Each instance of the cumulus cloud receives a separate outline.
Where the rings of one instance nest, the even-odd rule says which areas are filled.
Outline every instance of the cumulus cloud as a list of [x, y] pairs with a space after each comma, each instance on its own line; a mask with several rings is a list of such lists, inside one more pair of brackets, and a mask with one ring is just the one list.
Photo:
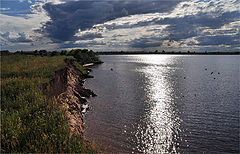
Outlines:
[[[236, 5], [237, 1], [221, 1], [223, 2], [215, 1], [208, 2], [198, 1], [193, 1], [189, 2], [184, 2], [179, 4], [171, 13], [167, 14], [163, 14], [158, 17], [151, 18], [151, 20], [146, 19], [130, 25], [133, 27], [149, 27], [150, 25], [154, 26], [165, 25], [165, 28], [159, 32], [157, 28], [148, 29], [153, 32], [154, 30], [155, 34], [149, 33], [149, 35], [131, 40], [130, 42], [130, 46], [136, 48], [145, 48], [159, 46], [157, 47], [169, 46], [173, 46], [178, 47], [190, 45], [193, 47], [226, 45], [233, 46], [237, 46], [239, 39], [239, 28], [236, 27], [236, 23], [239, 23], [240, 12], [235, 5]], [[127, 27], [123, 24], [118, 26], [114, 26], [114, 28], [123, 28]], [[156, 37], [156, 33], [160, 34], [160, 36]], [[106, 28], [110, 29], [108, 25], [107, 24]]]
[[95, 49], [99, 46], [101, 46], [101, 47], [106, 45], [107, 44], [101, 41], [99, 41], [101, 42], [92, 40], [90, 41], [84, 41], [72, 42], [62, 43], [60, 47], [61, 48], [67, 49], [70, 48], [68, 49], [75, 48], [87, 48], [92, 49], [93, 45]]
[[[19, 9], [21, 5], [8, 5], [2, 6], [2, 10], [0, 16], [0, 27], [1, 25], [0, 35], [1, 45], [6, 47], [15, 45], [32, 44], [32, 47], [45, 47], [58, 49], [79, 47], [100, 50], [159, 50], [167, 48], [175, 49], [184, 48], [188, 49], [192, 48], [197, 49], [203, 48], [214, 49], [226, 47], [236, 50], [240, 48], [239, 41], [239, 29], [240, 19], [239, 0], [178, 0], [173, 0], [169, 1], [163, 0], [139, 0], [135, 1], [127, 0], [40, 0], [22, 0], [15, 4], [21, 4], [24, 8], [29, 7], [29, 9]], [[11, 3], [5, 0], [6, 4]], [[24, 16], [21, 15], [26, 11]]]
[[10, 10], [10, 8], [0, 8], [1, 12], [2, 11]]
[[161, 40], [154, 38], [148, 39], [150, 38], [139, 38], [141, 39], [136, 39], [130, 42], [130, 46], [134, 48], [142, 48], [140, 49], [145, 48], [154, 47], [158, 47], [162, 45], [162, 40]]
[[233, 12], [226, 12], [217, 17], [214, 17], [205, 13], [202, 13], [202, 12], [198, 14], [193, 16], [194, 15], [187, 16], [180, 18], [166, 18], [157, 22], [157, 23], [161, 24], [165, 24], [170, 25], [165, 29], [170, 33], [169, 38], [171, 40], [179, 41], [179, 40], [197, 36], [200, 34], [203, 29], [208, 28], [216, 29], [221, 27], [226, 24], [228, 24], [234, 21], [240, 16], [240, 12], [235, 11]]
[[43, 39], [40, 34], [36, 34], [33, 29], [38, 29], [41, 25], [42, 22], [46, 22], [49, 19], [44, 12], [35, 12], [37, 13], [28, 14], [24, 16], [13, 16], [2, 14], [0, 14], [0, 27], [1, 27], [0, 31], [1, 45], [1, 49], [5, 49], [18, 50], [21, 46], [21, 49], [29, 49], [34, 48], [33, 45], [35, 45], [35, 49], [41, 45], [45, 44], [46, 46], [46, 41], [40, 43], [38, 39]]
[[82, 35], [78, 36], [77, 35], [75, 39], [78, 40], [92, 40], [96, 38], [103, 38], [102, 34], [100, 33], [90, 33], [88, 32]]
[[178, 1], [169, 1], [157, 0], [151, 1], [147, 0], [131, 1], [124, 0], [122, 1], [71, 1], [56, 5], [51, 3], [46, 3], [43, 7], [47, 12], [51, 20], [45, 23], [41, 29], [41, 33], [43, 33], [54, 41], [64, 41], [71, 40], [76, 32], [80, 29], [80, 30], [84, 31], [84, 30], [92, 28], [94, 25], [99, 24], [122, 17], [130, 15], [138, 14], [142, 14], [156, 12], [166, 12], [171, 11], [174, 6], [180, 2]]
[[25, 33], [18, 33], [18, 36], [16, 37], [10, 37], [10, 33], [9, 32], [5, 32], [7, 33], [0, 34], [1, 37], [6, 40], [13, 43], [26, 43], [31, 42], [33, 41], [29, 38], [27, 38]]
[[240, 40], [239, 41], [240, 35], [238, 34], [236, 35], [225, 35], [209, 36], [201, 36], [197, 38], [197, 39], [199, 43], [196, 45], [227, 45], [236, 46], [240, 46], [239, 42]]

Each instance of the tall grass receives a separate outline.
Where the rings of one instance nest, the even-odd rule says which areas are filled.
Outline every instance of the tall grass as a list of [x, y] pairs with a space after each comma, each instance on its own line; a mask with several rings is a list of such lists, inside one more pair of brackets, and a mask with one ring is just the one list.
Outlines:
[[62, 61], [67, 57], [63, 56], [47, 57], [31, 56], [15, 55], [10, 55], [8, 56], [2, 56], [1, 59], [1, 77], [2, 79], [7, 78], [19, 77], [24, 78], [29, 78], [27, 79], [35, 78], [48, 79], [52, 76], [53, 76], [55, 70], [64, 67], [65, 63]]
[[18, 55], [1, 56], [1, 152], [11, 153], [12, 152], [49, 152], [53, 153], [58, 152], [70, 153], [74, 152], [81, 153], [93, 153], [97, 150], [87, 142], [80, 138], [80, 136], [70, 132], [66, 111], [65, 107], [58, 104], [54, 101], [48, 99], [43, 93], [41, 88], [43, 83], [48, 82], [56, 70], [64, 67], [65, 65], [64, 60], [66, 56], [46, 57]]
[[87, 72], [85, 68], [79, 63], [75, 61], [74, 63], [73, 63], [76, 68], [84, 75], [87, 75]]

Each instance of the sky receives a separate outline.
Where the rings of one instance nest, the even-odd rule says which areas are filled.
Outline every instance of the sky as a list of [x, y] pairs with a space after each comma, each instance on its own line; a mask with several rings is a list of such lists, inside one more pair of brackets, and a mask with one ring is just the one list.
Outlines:
[[157, 50], [174, 51], [194, 51], [199, 52], [208, 51], [233, 52], [240, 51], [240, 0], [0, 0], [0, 38], [1, 50], [8, 50], [12, 51], [23, 50], [39, 50], [43, 49], [52, 51], [57, 50], [77, 48], [87, 48], [96, 51], [153, 51]]

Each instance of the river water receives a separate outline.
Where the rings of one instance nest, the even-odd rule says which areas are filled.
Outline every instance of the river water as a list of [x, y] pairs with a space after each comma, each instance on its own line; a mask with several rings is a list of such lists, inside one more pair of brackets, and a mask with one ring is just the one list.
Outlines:
[[220, 55], [146, 55], [105, 55], [99, 57], [104, 63], [94, 67], [91, 73], [95, 78], [86, 80], [85, 86], [95, 92], [98, 96], [90, 99], [91, 110], [85, 116], [85, 124], [86, 128], [85, 133], [86, 138], [94, 142], [108, 152], [119, 153], [239, 153], [239, 84], [240, 76], [239, 72], [240, 60], [240, 56]]

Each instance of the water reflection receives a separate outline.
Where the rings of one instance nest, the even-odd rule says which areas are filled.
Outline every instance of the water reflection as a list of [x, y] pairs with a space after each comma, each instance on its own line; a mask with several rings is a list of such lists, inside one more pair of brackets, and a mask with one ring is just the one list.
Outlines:
[[138, 58], [151, 65], [148, 65], [136, 70], [140, 73], [143, 73], [146, 79], [146, 87], [144, 90], [148, 97], [147, 101], [148, 107], [144, 115], [141, 119], [142, 123], [141, 122], [135, 127], [137, 127], [135, 135], [137, 143], [137, 151], [147, 153], [177, 153], [178, 142], [177, 144], [180, 121], [175, 108], [174, 100], [173, 96], [174, 90], [169, 82], [169, 74], [176, 70], [172, 67], [171, 71], [167, 66], [171, 65], [174, 59], [168, 56], [161, 57], [147, 56]]
[[[103, 56], [99, 57], [105, 62], [91, 72], [95, 78], [87, 80], [85, 84], [87, 88], [92, 89], [98, 96], [90, 99], [92, 109], [87, 114], [85, 118], [87, 128], [85, 134], [89, 140], [94, 140], [101, 145], [107, 152], [118, 153], [225, 153], [239, 153], [239, 81], [235, 78], [239, 76], [239, 57], [231, 56], [194, 56], [160, 55], [119, 55], [117, 56]], [[221, 72], [217, 73], [211, 74], [211, 72]]]

